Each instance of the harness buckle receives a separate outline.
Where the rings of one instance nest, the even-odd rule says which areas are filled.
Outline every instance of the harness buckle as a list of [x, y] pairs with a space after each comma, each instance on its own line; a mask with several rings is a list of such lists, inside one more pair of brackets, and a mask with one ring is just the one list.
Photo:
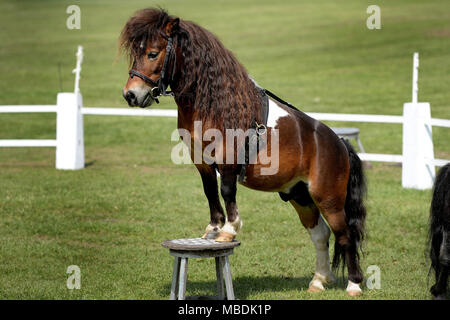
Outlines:
[[151, 95], [153, 99], [157, 99], [160, 95], [161, 97], [161, 91], [159, 87], [153, 87], [151, 90]]
[[267, 131], [267, 127], [263, 124], [258, 124], [260, 123], [255, 122], [256, 124], [256, 132], [258, 136], [264, 135]]

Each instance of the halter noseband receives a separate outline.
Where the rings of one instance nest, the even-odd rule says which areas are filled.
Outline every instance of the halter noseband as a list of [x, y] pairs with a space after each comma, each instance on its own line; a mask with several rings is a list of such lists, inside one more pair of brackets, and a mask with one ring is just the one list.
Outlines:
[[166, 53], [163, 64], [159, 79], [155, 81], [150, 78], [144, 74], [133, 69], [129, 71], [130, 78], [136, 76], [153, 86], [150, 93], [152, 98], [159, 104], [158, 97], [162, 95], [165, 96], [169, 96], [173, 94], [171, 91], [166, 91], [169, 84], [169, 79], [167, 73], [167, 67], [170, 60], [174, 57], [173, 62], [171, 80], [173, 80], [176, 64], [176, 55], [174, 55], [173, 45], [173, 41], [172, 37], [163, 36], [169, 41], [166, 47]]

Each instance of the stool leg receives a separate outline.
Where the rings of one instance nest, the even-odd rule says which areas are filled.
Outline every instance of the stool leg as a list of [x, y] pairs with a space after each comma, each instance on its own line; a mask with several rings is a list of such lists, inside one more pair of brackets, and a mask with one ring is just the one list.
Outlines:
[[357, 138], [356, 136], [356, 140], [359, 147], [362, 153], [365, 153], [365, 151], [363, 146], [358, 136]]
[[218, 299], [220, 300], [224, 300], [225, 296], [224, 288], [223, 269], [223, 264], [222, 257], [215, 257], [216, 269], [217, 286], [218, 292]]
[[177, 298], [177, 291], [179, 282], [180, 264], [180, 259], [182, 258], [176, 257], [174, 259], [174, 264], [172, 280], [171, 291], [170, 296], [170, 300], [176, 300]]
[[180, 270], [179, 283], [178, 300], [185, 300], [186, 287], [187, 277], [188, 262], [188, 258], [181, 258]]
[[226, 257], [223, 257], [224, 261], [224, 273], [225, 283], [227, 295], [227, 300], [235, 300], [233, 288], [231, 273], [229, 261], [228, 256], [224, 256]]

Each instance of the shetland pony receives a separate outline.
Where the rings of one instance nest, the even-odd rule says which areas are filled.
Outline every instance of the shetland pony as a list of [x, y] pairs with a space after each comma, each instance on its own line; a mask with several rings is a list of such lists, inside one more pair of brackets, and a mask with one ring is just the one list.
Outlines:
[[431, 267], [434, 271], [436, 283], [430, 289], [434, 299], [445, 299], [448, 286], [448, 277], [450, 269], [450, 162], [439, 170], [434, 184], [432, 200], [430, 208], [429, 236], [430, 248]]
[[[366, 192], [365, 180], [360, 159], [350, 144], [338, 138], [330, 128], [259, 87], [231, 52], [225, 48], [215, 35], [194, 23], [170, 16], [163, 10], [150, 8], [139, 11], [127, 21], [120, 35], [120, 46], [128, 55], [131, 69], [122, 94], [130, 106], [148, 107], [162, 95], [172, 95], [178, 107], [178, 131], [189, 136], [189, 140], [182, 139], [189, 148], [191, 157], [201, 177], [210, 212], [210, 221], [205, 230], [204, 238], [213, 238], [217, 241], [233, 241], [242, 224], [236, 202], [237, 183], [255, 190], [278, 192], [282, 200], [290, 202], [298, 214], [301, 222], [309, 233], [316, 250], [316, 270], [308, 289], [311, 293], [325, 290], [325, 285], [335, 280], [330, 264], [328, 243], [331, 229], [335, 237], [333, 269], [346, 265], [348, 272], [347, 294], [354, 296], [362, 293], [360, 286], [363, 280], [359, 259], [360, 246], [364, 238], [366, 211], [363, 200]], [[196, 147], [203, 156], [208, 150], [210, 140], [203, 139], [210, 130], [215, 130], [214, 151], [207, 157], [196, 158]], [[270, 152], [274, 159], [276, 169], [267, 174], [273, 163], [266, 163], [261, 156]], [[220, 192], [225, 202], [225, 210], [221, 207], [216, 171], [220, 174]], [[256, 155], [248, 156], [246, 149], [250, 150], [257, 140]], [[251, 132], [243, 136], [226, 135], [230, 131]], [[228, 161], [223, 161], [226, 153]]]

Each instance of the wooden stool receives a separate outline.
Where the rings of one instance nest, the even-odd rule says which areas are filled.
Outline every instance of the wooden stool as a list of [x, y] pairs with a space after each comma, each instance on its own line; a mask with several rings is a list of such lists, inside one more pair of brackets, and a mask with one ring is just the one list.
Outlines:
[[188, 258], [215, 258], [218, 294], [218, 299], [225, 300], [224, 283], [225, 279], [226, 296], [227, 300], [235, 300], [234, 294], [229, 260], [228, 256], [233, 254], [233, 248], [240, 245], [240, 241], [224, 242], [216, 242], [215, 240], [195, 238], [185, 239], [167, 240], [162, 243], [163, 247], [170, 249], [170, 254], [175, 257], [174, 262], [170, 300], [185, 300], [187, 276]]
[[360, 142], [359, 135], [360, 131], [359, 128], [351, 127], [331, 127], [331, 128], [335, 133], [337, 135], [342, 138], [349, 140], [350, 139], [354, 139], [357, 143], [360, 150], [360, 152], [365, 153], [365, 151], [361, 141]]
[[[361, 153], [365, 153], [365, 151], [361, 141], [359, 138], [359, 134], [360, 132], [359, 128], [351, 127], [331, 127], [331, 128], [335, 133], [337, 135], [341, 138], [345, 138], [348, 142], [351, 139], [355, 139], [359, 147]], [[363, 162], [367, 168], [371, 168], [372, 164], [368, 161], [363, 161]]]

